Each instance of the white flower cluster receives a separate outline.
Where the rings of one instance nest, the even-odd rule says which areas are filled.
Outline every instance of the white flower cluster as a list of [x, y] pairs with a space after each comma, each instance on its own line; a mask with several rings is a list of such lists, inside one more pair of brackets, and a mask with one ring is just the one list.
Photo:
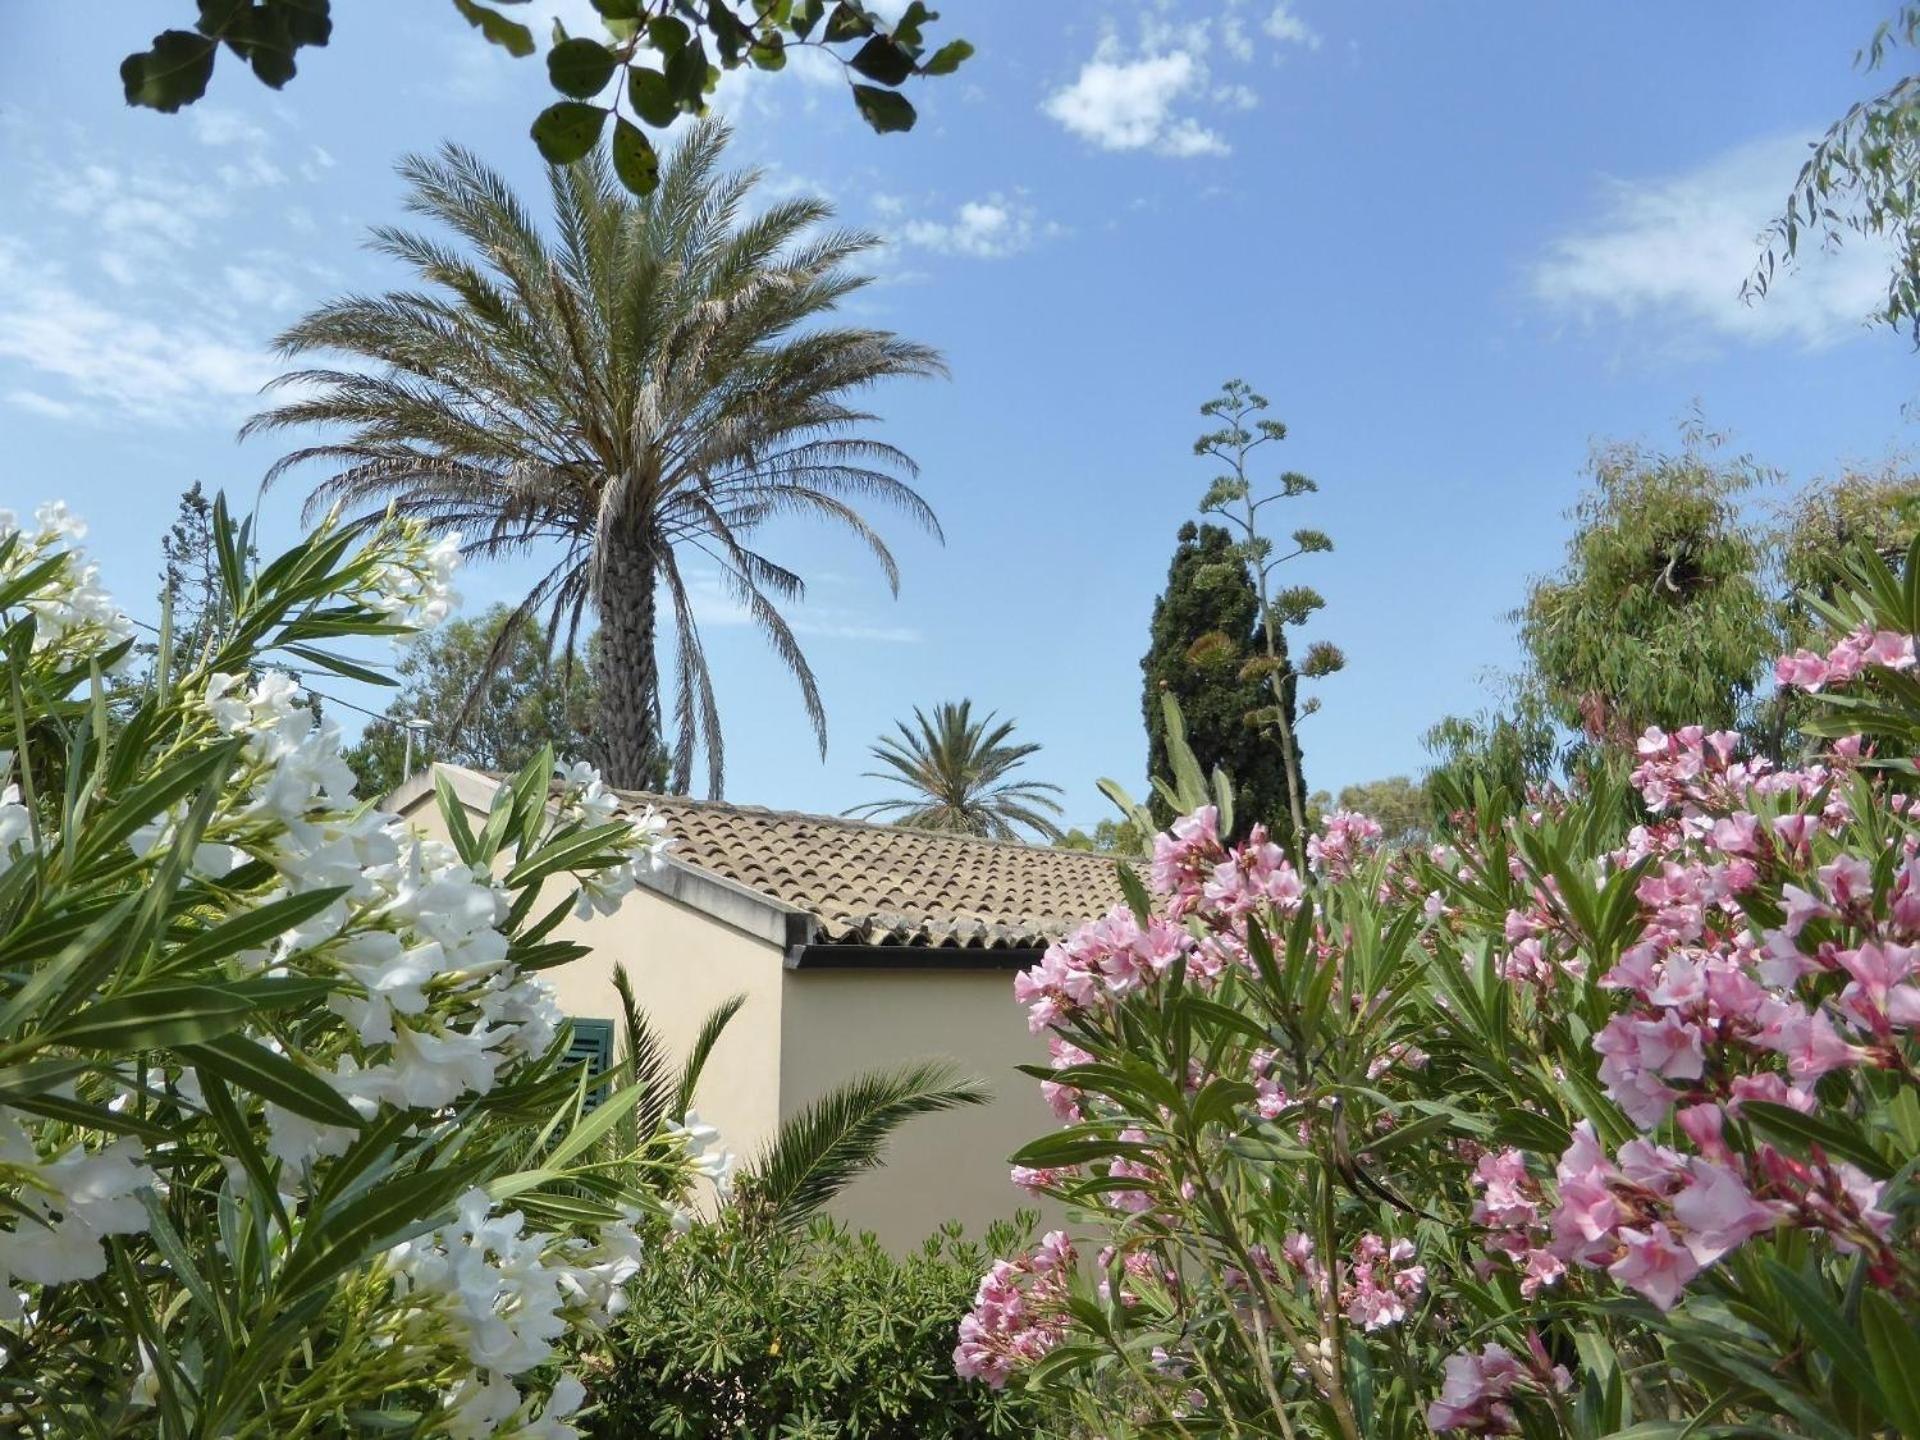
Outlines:
[[[629, 863], [596, 871], [582, 877], [576, 904], [576, 917], [585, 920], [597, 913], [605, 916], [614, 913], [643, 877], [660, 874], [667, 867], [667, 854], [673, 843], [665, 817], [649, 805], [637, 816], [632, 817]], [[619, 797], [604, 784], [597, 770], [585, 761], [556, 764], [555, 773], [559, 788], [555, 803], [563, 818], [591, 825], [605, 824], [619, 814]]]
[[585, 1397], [574, 1378], [564, 1376], [535, 1418], [512, 1380], [552, 1360], [555, 1341], [576, 1324], [604, 1324], [625, 1306], [624, 1287], [640, 1269], [641, 1243], [628, 1221], [603, 1226], [597, 1244], [525, 1230], [521, 1212], [493, 1215], [486, 1192], [475, 1188], [462, 1196], [454, 1223], [394, 1248], [387, 1256], [397, 1296], [409, 1307], [410, 1324], [440, 1324], [465, 1351], [475, 1373], [460, 1380], [448, 1394], [448, 1433], [460, 1440], [507, 1434], [550, 1440], [567, 1440], [576, 1433], [566, 1421]]
[[[344, 892], [321, 911], [233, 962], [254, 974], [324, 973], [343, 982], [327, 1006], [343, 1022], [324, 1053], [287, 1056], [324, 1079], [366, 1120], [385, 1107], [432, 1112], [491, 1091], [520, 1059], [549, 1051], [564, 1021], [547, 982], [512, 965], [506, 923], [513, 897], [485, 866], [468, 866], [453, 847], [421, 836], [405, 820], [356, 804], [337, 725], [321, 720], [291, 676], [214, 674], [197, 700], [220, 733], [244, 738], [244, 760], [189, 869], [216, 880], [255, 860], [272, 866], [280, 882], [262, 901], [329, 888]], [[542, 1402], [527, 1373], [549, 1362], [562, 1332], [618, 1313], [641, 1260], [630, 1222], [606, 1226], [590, 1241], [525, 1232], [521, 1214], [492, 1217], [484, 1191], [464, 1196], [456, 1223], [393, 1250], [389, 1269], [419, 1326], [454, 1336], [475, 1369], [447, 1393], [447, 1430], [457, 1437], [503, 1434], [565, 1440], [585, 1393], [564, 1375]], [[49, 1148], [0, 1106], [0, 1190], [15, 1214], [0, 1230], [0, 1320], [22, 1315], [21, 1287], [94, 1279], [107, 1271], [106, 1238], [148, 1228], [140, 1192], [160, 1184], [135, 1140]], [[355, 597], [413, 627], [436, 624], [456, 602], [449, 581], [458, 556], [458, 536], [432, 543], [412, 527], [386, 549], [374, 586]], [[26, 605], [40, 617], [37, 645], [85, 655], [131, 633], [94, 582], [93, 569], [72, 557]], [[315, 1121], [268, 1102], [266, 1149], [283, 1164], [282, 1186], [298, 1198], [319, 1159], [345, 1153], [358, 1131]], [[651, 811], [635, 820], [620, 865], [575, 876], [589, 908], [609, 908], [647, 870], [665, 865], [665, 822]], [[14, 574], [84, 533], [61, 506], [46, 506], [0, 570]], [[563, 773], [562, 823], [610, 819], [620, 807], [589, 766]], [[30, 818], [16, 785], [0, 787], [0, 874], [31, 839]], [[689, 1115], [690, 1146], [699, 1169], [723, 1189], [731, 1182], [732, 1156], [706, 1153], [715, 1134]], [[143, 859], [171, 842], [185, 804], [132, 832], [127, 843]], [[205, 1107], [190, 1068], [161, 1076], [183, 1106]], [[152, 1375], [134, 1381], [136, 1400], [153, 1398]], [[10, 778], [13, 757], [0, 751], [0, 783]], [[271, 1034], [250, 1037], [286, 1056]], [[17, 526], [0, 511], [0, 538]], [[247, 1184], [235, 1163], [228, 1182]]]
[[[17, 783], [0, 783], [0, 877], [5, 874], [21, 851], [32, 843], [32, 828], [30, 816], [22, 801], [21, 789]], [[13, 767], [13, 751], [0, 749], [0, 782], [7, 782]]]
[[49, 578], [41, 581], [23, 607], [38, 619], [33, 649], [40, 652], [83, 642], [88, 650], [104, 650], [132, 637], [135, 628], [98, 583], [98, 566], [87, 560], [78, 542], [86, 535], [86, 526], [69, 512], [64, 502], [47, 502], [34, 511], [35, 530], [25, 530], [11, 511], [0, 510], [0, 541], [18, 536], [13, 552], [0, 567], [0, 580], [10, 579], [58, 552], [65, 555], [65, 563]]
[[77, 1143], [48, 1158], [42, 1158], [32, 1140], [13, 1117], [0, 1110], [0, 1175], [18, 1186], [17, 1201], [34, 1220], [17, 1222], [11, 1231], [0, 1232], [0, 1319], [19, 1320], [25, 1311], [17, 1288], [23, 1283], [53, 1285], [95, 1278], [105, 1272], [107, 1257], [102, 1242], [106, 1237], [145, 1231], [148, 1217], [137, 1193], [157, 1183], [138, 1142], [123, 1137], [94, 1152]]
[[460, 561], [460, 532], [452, 532], [435, 541], [428, 539], [424, 528], [413, 522], [401, 522], [401, 542], [392, 556], [373, 573], [370, 601], [394, 620], [423, 633], [445, 621], [457, 607], [460, 599], [451, 582]]
[[718, 1128], [702, 1120], [696, 1111], [689, 1109], [682, 1122], [666, 1121], [667, 1131], [679, 1137], [689, 1157], [694, 1171], [710, 1180], [722, 1200], [731, 1199], [739, 1158], [722, 1144]]

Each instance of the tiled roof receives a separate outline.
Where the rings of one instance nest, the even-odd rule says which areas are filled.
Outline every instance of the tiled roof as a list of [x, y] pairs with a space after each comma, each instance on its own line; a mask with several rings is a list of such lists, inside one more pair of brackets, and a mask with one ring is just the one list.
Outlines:
[[671, 858], [717, 874], [816, 917], [816, 943], [996, 948], [1042, 946], [1124, 901], [1111, 856], [907, 829], [838, 818], [689, 799], [682, 796], [622, 792], [623, 803], [634, 811], [651, 805], [664, 816], [675, 841]]

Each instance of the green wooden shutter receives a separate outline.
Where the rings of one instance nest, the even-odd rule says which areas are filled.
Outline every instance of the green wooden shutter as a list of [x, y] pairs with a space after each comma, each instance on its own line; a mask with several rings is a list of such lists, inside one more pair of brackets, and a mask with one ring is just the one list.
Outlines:
[[[566, 1058], [569, 1064], [586, 1063], [588, 1077], [602, 1076], [611, 1071], [614, 1061], [614, 1026], [611, 1020], [592, 1018], [570, 1018], [571, 1032]], [[585, 1107], [590, 1110], [607, 1094], [609, 1086], [604, 1083], [589, 1089]]]

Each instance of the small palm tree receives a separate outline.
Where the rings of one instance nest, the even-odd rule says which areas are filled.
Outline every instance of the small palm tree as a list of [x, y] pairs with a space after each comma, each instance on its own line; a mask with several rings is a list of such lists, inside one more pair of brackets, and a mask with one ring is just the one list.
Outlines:
[[1051, 841], [1061, 838], [1061, 828], [1043, 810], [1058, 816], [1063, 808], [1052, 796], [1063, 793], [1058, 785], [1007, 777], [1041, 746], [1035, 743], [1009, 743], [1013, 721], [998, 722], [993, 713], [978, 721], [971, 719], [970, 700], [937, 704], [932, 720], [916, 707], [917, 734], [905, 721], [895, 722], [900, 736], [882, 736], [869, 753], [889, 769], [865, 776], [906, 786], [913, 794], [873, 802], [848, 810], [847, 814], [891, 818], [893, 824], [911, 828], [1016, 840], [1022, 826]]
[[858, 393], [892, 378], [941, 373], [939, 353], [885, 330], [830, 324], [834, 310], [869, 279], [849, 268], [878, 237], [831, 226], [832, 207], [814, 198], [789, 198], [748, 213], [757, 174], [720, 172], [726, 127], [702, 121], [665, 157], [657, 190], [633, 199], [597, 154], [549, 173], [552, 225], [544, 229], [499, 174], [458, 146], [401, 162], [411, 207], [457, 241], [383, 226], [372, 247], [413, 269], [424, 288], [340, 299], [299, 320], [275, 342], [285, 358], [338, 355], [348, 364], [297, 369], [275, 381], [292, 395], [249, 421], [244, 433], [318, 425], [346, 432], [283, 457], [268, 478], [308, 461], [335, 467], [309, 500], [309, 509], [341, 503], [365, 517], [393, 508], [464, 536], [468, 554], [487, 558], [558, 549], [501, 634], [544, 612], [547, 644], [571, 651], [584, 621], [598, 620], [599, 728], [612, 784], [657, 788], [668, 749], [656, 639], [658, 596], [670, 602], [675, 641], [670, 785], [688, 790], [697, 749], [705, 749], [709, 793], [722, 793], [725, 766], [719, 715], [684, 563], [709, 565], [795, 677], [824, 756], [825, 719], [814, 676], [778, 603], [803, 597], [803, 577], [761, 551], [759, 536], [769, 521], [800, 514], [842, 527], [867, 546], [896, 590], [898, 566], [862, 510], [872, 502], [895, 507], [937, 536], [935, 515], [907, 481], [916, 471], [909, 456], [867, 433], [876, 417], [854, 402]]
[[[990, 1093], [979, 1081], [963, 1078], [945, 1063], [921, 1062], [896, 1069], [866, 1072], [831, 1090], [785, 1120], [767, 1145], [747, 1163], [735, 1181], [735, 1207], [748, 1224], [791, 1228], [805, 1223], [863, 1173], [880, 1167], [890, 1135], [912, 1118], [987, 1102]], [[707, 1015], [689, 1052], [675, 1068], [664, 1042], [635, 998], [625, 968], [616, 964], [612, 978], [621, 1003], [622, 1053], [614, 1075], [619, 1085], [641, 1085], [641, 1098], [625, 1116], [622, 1133], [611, 1135], [609, 1155], [630, 1154], [664, 1121], [682, 1121], [691, 1109], [702, 1072], [725, 1029], [746, 1002], [744, 994], [728, 998]]]

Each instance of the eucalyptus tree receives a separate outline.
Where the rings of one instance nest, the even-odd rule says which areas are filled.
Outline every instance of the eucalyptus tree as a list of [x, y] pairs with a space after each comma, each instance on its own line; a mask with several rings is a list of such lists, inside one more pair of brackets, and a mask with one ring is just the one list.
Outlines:
[[888, 505], [938, 537], [935, 514], [909, 481], [918, 472], [909, 455], [869, 432], [877, 418], [854, 398], [884, 380], [944, 373], [938, 352], [885, 330], [831, 323], [836, 307], [870, 280], [850, 267], [878, 237], [834, 226], [827, 202], [798, 196], [750, 208], [758, 173], [720, 170], [728, 129], [702, 121], [667, 155], [657, 190], [632, 198], [597, 154], [549, 172], [551, 234], [497, 173], [460, 147], [402, 161], [411, 210], [451, 232], [459, 243], [388, 226], [373, 231], [373, 248], [412, 267], [427, 288], [339, 299], [302, 318], [277, 339], [283, 357], [340, 356], [343, 363], [302, 366], [277, 379], [288, 398], [247, 422], [249, 432], [321, 425], [347, 432], [294, 450], [271, 468], [269, 480], [310, 462], [334, 467], [308, 501], [316, 512], [340, 503], [368, 518], [393, 509], [462, 535], [467, 553], [487, 559], [532, 554], [551, 560], [500, 632], [510, 641], [522, 616], [544, 615], [547, 642], [572, 648], [586, 621], [599, 620], [599, 720], [610, 783], [632, 787], [649, 780], [666, 749], [656, 599], [664, 591], [675, 629], [670, 784], [690, 789], [697, 749], [705, 752], [709, 793], [724, 790], [721, 721], [685, 561], [709, 567], [794, 676], [823, 754], [827, 724], [813, 673], [779, 605], [804, 596], [803, 576], [760, 549], [759, 533], [774, 519], [813, 516], [854, 534], [898, 590], [899, 566], [860, 505]]
[[885, 818], [902, 827], [1013, 840], [1027, 829], [1051, 841], [1062, 837], [1055, 819], [1062, 811], [1057, 784], [1015, 778], [1014, 772], [1041, 747], [1036, 743], [1011, 741], [1015, 722], [998, 720], [992, 712], [977, 721], [972, 717], [970, 699], [936, 705], [931, 719], [916, 706], [913, 726], [896, 721], [898, 736], [882, 736], [869, 751], [886, 769], [865, 775], [902, 786], [910, 793], [857, 806], [847, 814]]

